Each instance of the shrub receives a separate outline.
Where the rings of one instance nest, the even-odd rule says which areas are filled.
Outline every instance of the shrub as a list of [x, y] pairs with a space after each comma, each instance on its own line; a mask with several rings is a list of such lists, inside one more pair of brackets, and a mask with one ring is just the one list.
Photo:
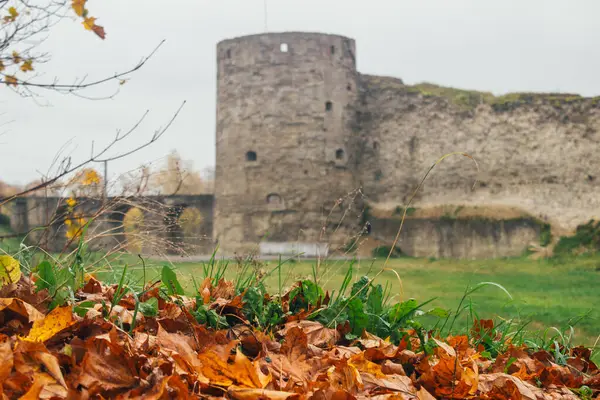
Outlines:
[[544, 224], [541, 226], [540, 235], [540, 246], [545, 247], [549, 245], [551, 243], [552, 239], [551, 226], [548, 224]]
[[[372, 250], [372, 255], [377, 258], [386, 258], [390, 254], [391, 246], [378, 246]], [[397, 245], [389, 258], [398, 258], [404, 255], [401, 250]]]
[[[397, 206], [394, 211], [395, 215], [403, 215], [405, 210], [403, 207], [399, 206]], [[411, 216], [416, 210], [416, 208], [411, 207], [407, 207], [409, 208], [406, 208], [406, 214], [407, 216]]]
[[584, 250], [592, 252], [600, 251], [600, 221], [590, 220], [588, 223], [578, 226], [574, 235], [567, 237], [561, 237], [554, 250], [554, 254], [559, 255], [573, 254], [579, 250]]

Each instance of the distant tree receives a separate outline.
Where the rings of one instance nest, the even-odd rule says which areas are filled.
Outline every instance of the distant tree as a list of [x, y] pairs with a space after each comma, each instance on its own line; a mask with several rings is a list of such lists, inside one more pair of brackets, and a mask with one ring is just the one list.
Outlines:
[[149, 166], [143, 166], [137, 170], [123, 175], [120, 180], [120, 184], [123, 189], [123, 194], [134, 195], [173, 195], [177, 194], [190, 195], [212, 193], [213, 189], [213, 180], [214, 174], [211, 169], [205, 169], [204, 174], [198, 171], [194, 170], [192, 162], [183, 160], [177, 151], [173, 150], [167, 157], [164, 165], [156, 170], [152, 170]]
[[50, 60], [50, 54], [39, 51], [39, 45], [49, 35], [52, 28], [64, 20], [79, 20], [85, 30], [93, 33], [101, 39], [105, 39], [106, 33], [103, 26], [96, 24], [97, 18], [89, 11], [87, 6], [88, 0], [0, 0], [0, 81], [24, 96], [36, 96], [34, 89], [42, 89], [58, 91], [64, 93], [74, 93], [90, 87], [99, 85], [112, 81], [118, 85], [125, 83], [127, 75], [139, 69], [154, 52], [130, 69], [89, 82], [85, 77], [77, 79], [70, 79], [67, 83], [61, 82], [56, 78], [49, 81], [40, 79], [38, 72], [40, 65]]
[[[50, 81], [42, 80], [37, 72], [42, 64], [50, 60], [50, 55], [40, 51], [40, 44], [54, 26], [65, 20], [80, 20], [84, 30], [91, 32], [101, 39], [105, 39], [106, 33], [103, 26], [96, 24], [97, 19], [88, 9], [88, 0], [0, 0], [0, 83], [23, 96], [38, 96], [39, 92], [34, 89], [49, 90], [67, 94], [75, 94], [85, 89], [113, 82], [117, 88], [127, 80], [129, 75], [142, 67], [154, 54], [164, 41], [132, 68], [89, 82], [84, 73], [81, 79], [69, 79], [68, 83], [61, 82], [56, 78]], [[70, 175], [92, 163], [113, 161], [127, 156], [157, 141], [167, 130], [178, 115], [185, 102], [184, 101], [165, 126], [156, 130], [148, 140], [142, 144], [109, 156], [109, 154], [138, 128], [147, 115], [147, 111], [130, 129], [124, 132], [118, 131], [116, 137], [105, 147], [96, 150], [92, 145], [91, 157], [75, 163], [71, 157], [56, 158], [54, 166], [55, 170], [35, 183], [15, 193], [0, 192], [0, 206], [18, 197], [34, 193], [38, 194], [43, 189], [58, 185], [61, 179]]]

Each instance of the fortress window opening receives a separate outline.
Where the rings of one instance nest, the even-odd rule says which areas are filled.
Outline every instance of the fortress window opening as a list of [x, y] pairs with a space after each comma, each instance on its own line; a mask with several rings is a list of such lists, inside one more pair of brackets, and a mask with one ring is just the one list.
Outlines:
[[257, 161], [257, 153], [253, 151], [248, 151], [246, 154], [246, 160], [252, 162]]
[[228, 59], [231, 58], [231, 49], [227, 49], [226, 54], [226, 56]]
[[326, 111], [331, 111], [333, 108], [333, 103], [331, 101], [327, 101], [325, 104], [325, 107]]
[[288, 52], [289, 48], [288, 49], [288, 44], [286, 43], [282, 43], [280, 46], [280, 51], [286, 53]]
[[333, 54], [334, 56], [336, 48], [335, 47], [333, 44], [330, 48], [330, 52], [332, 56]]
[[337, 149], [336, 152], [336, 159], [338, 160], [342, 160], [344, 157], [344, 150], [342, 149]]

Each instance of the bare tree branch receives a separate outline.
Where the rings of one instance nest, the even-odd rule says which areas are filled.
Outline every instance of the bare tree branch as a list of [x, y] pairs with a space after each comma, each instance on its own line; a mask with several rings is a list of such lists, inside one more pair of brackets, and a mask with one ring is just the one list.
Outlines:
[[47, 187], [56, 182], [63, 177], [93, 162], [101, 162], [117, 160], [128, 156], [150, 145], [160, 139], [170, 127], [179, 114], [186, 102], [185, 100], [173, 115], [165, 127], [157, 129], [148, 141], [134, 148], [123, 152], [111, 157], [100, 158], [118, 143], [130, 135], [139, 125], [148, 113], [147, 110], [140, 120], [128, 131], [123, 136], [118, 131], [115, 138], [97, 154], [93, 154], [86, 160], [74, 165], [71, 164], [70, 157], [63, 160], [64, 168], [60, 171], [52, 178], [33, 187], [10, 196], [4, 198], [0, 198], [0, 206], [16, 198], [20, 197]]

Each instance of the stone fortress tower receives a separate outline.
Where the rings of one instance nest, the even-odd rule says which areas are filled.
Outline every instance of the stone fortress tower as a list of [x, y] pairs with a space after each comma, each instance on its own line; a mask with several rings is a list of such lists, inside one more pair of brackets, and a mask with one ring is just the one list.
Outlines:
[[[288, 32], [260, 34], [221, 41], [216, 48], [218, 62], [214, 238], [225, 252], [249, 250], [243, 244], [261, 242], [319, 242], [325, 218], [337, 200], [355, 189], [351, 164], [351, 135], [358, 90], [354, 40], [336, 35]], [[342, 228], [336, 235], [346, 234]]]

